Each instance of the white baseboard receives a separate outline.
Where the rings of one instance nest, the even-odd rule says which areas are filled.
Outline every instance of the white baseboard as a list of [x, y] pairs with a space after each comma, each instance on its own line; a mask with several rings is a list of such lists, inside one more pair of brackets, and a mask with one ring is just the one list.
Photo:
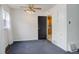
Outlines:
[[35, 40], [39, 40], [37, 39], [18, 39], [13, 41], [26, 41]]

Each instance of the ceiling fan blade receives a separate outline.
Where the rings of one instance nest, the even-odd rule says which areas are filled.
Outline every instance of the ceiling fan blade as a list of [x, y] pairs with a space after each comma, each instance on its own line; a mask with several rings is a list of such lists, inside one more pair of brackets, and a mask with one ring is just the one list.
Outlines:
[[37, 12], [33, 9], [32, 10], [33, 12]]
[[43, 8], [34, 8], [32, 9], [37, 9], [41, 10]]
[[36, 11], [32, 9], [30, 10], [31, 9], [27, 9], [23, 11], [27, 12], [25, 11], [31, 11], [36, 12]]

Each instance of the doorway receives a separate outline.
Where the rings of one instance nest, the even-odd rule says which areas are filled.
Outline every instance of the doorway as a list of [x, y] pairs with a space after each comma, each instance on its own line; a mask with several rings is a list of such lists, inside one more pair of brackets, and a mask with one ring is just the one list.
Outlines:
[[38, 40], [46, 40], [47, 38], [47, 16], [38, 16]]
[[52, 41], [52, 30], [53, 32], [52, 27], [52, 16], [48, 16], [47, 19], [47, 36], [49, 41]]

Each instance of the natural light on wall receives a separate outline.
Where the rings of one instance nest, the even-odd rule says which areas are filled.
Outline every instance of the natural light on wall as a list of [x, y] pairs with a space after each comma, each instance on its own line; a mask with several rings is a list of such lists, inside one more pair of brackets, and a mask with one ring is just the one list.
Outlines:
[[10, 29], [10, 17], [9, 13], [2, 8], [2, 12], [4, 24], [4, 29]]

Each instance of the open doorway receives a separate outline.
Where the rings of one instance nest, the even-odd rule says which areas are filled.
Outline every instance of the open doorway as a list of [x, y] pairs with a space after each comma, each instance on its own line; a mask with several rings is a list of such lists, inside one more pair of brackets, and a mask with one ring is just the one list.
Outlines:
[[49, 41], [52, 41], [52, 16], [48, 16], [47, 19], [47, 36]]

